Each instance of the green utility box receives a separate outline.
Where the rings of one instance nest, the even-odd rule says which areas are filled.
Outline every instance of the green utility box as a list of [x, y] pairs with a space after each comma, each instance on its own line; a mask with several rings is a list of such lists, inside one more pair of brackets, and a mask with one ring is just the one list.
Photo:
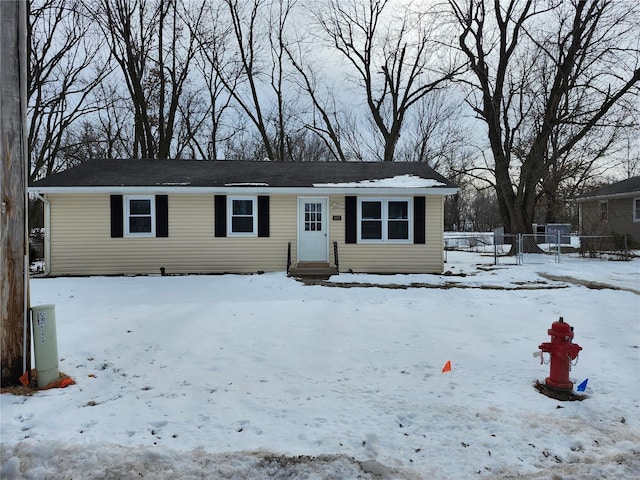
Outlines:
[[55, 305], [42, 305], [31, 308], [32, 315], [33, 339], [38, 388], [46, 387], [50, 383], [59, 378], [57, 340], [55, 316]]

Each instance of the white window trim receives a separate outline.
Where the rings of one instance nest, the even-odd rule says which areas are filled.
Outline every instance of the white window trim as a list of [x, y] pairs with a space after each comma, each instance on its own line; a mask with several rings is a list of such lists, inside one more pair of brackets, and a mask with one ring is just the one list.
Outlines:
[[639, 201], [640, 203], [640, 197], [634, 197], [633, 200], [632, 206], [633, 210], [632, 212], [633, 218], [633, 222], [640, 222], [640, 206], [639, 204], [637, 209], [636, 205]]
[[[357, 239], [358, 243], [367, 244], [413, 244], [413, 199], [410, 197], [358, 197], [357, 212]], [[362, 202], [382, 202], [382, 239], [362, 239]], [[389, 202], [406, 202], [408, 207], [407, 213], [408, 229], [408, 239], [388, 239], [388, 206]]]
[[[125, 208], [124, 221], [124, 236], [129, 237], [155, 237], [155, 226], [156, 222], [155, 213], [155, 196], [151, 195], [132, 195], [124, 197]], [[130, 216], [130, 200], [150, 200], [151, 232], [130, 232], [130, 224], [129, 220]]]
[[[232, 237], [257, 237], [258, 218], [257, 205], [257, 196], [229, 196], [227, 200], [227, 236]], [[253, 225], [252, 232], [233, 232], [232, 226], [233, 214], [233, 200], [244, 200], [242, 201], [250, 200], [252, 203], [252, 215]]]

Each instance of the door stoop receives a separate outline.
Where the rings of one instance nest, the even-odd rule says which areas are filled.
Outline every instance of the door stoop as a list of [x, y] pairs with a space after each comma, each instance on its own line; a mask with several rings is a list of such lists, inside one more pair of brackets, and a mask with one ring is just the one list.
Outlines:
[[331, 266], [326, 262], [299, 262], [297, 266], [292, 266], [289, 271], [289, 275], [301, 278], [307, 278], [328, 279], [330, 276], [338, 273], [336, 266]]

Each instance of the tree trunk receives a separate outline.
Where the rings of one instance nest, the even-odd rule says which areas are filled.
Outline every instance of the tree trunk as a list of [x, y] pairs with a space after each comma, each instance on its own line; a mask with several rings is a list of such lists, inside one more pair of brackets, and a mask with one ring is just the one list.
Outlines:
[[529, 198], [525, 195], [519, 195], [512, 198], [511, 210], [513, 213], [510, 217], [510, 223], [508, 226], [508, 231], [512, 236], [512, 245], [511, 254], [517, 254], [516, 248], [518, 235], [524, 235], [522, 242], [522, 253], [544, 253], [537, 243], [534, 235], [533, 226], [535, 199]]
[[[2, 386], [19, 384], [19, 378], [24, 373], [23, 362], [23, 333], [26, 292], [25, 278], [26, 232], [26, 179], [28, 175], [28, 165], [26, 131], [27, 85], [26, 1], [0, 2], [0, 158], [1, 162], [0, 179], [1, 212], [0, 219], [0, 275], [1, 375]], [[31, 367], [28, 360], [27, 368]]]
[[383, 158], [383, 162], [394, 162], [396, 143], [397, 139], [391, 139], [391, 134], [385, 140]]

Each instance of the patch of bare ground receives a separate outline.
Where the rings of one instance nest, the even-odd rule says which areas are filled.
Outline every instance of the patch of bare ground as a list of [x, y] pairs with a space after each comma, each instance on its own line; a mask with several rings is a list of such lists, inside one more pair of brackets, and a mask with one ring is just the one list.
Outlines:
[[580, 285], [590, 289], [600, 290], [609, 289], [623, 291], [627, 291], [640, 296], [640, 291], [630, 288], [617, 286], [605, 283], [583, 280], [568, 276], [560, 276], [544, 273], [539, 273], [539, 275], [548, 280], [553, 281], [559, 281], [576, 285]]
[[63, 388], [76, 383], [73, 379], [64, 373], [60, 372], [59, 377], [44, 387], [40, 388], [37, 385], [37, 371], [33, 368], [30, 373], [29, 380], [26, 385], [9, 386], [0, 388], [0, 394], [4, 394], [6, 393], [21, 396], [31, 396], [39, 391], [55, 388]]
[[446, 282], [441, 284], [437, 284], [414, 282], [407, 284], [396, 284], [392, 283], [386, 284], [363, 282], [345, 282], [337, 283], [322, 279], [304, 278], [297, 279], [307, 285], [318, 285], [330, 287], [351, 288], [367, 288], [402, 289], [420, 288], [431, 289], [453, 289], [451, 288], [466, 289], [503, 290], [503, 291], [524, 290], [546, 290], [567, 288], [567, 285], [552, 285], [543, 281], [525, 282], [515, 282], [513, 286], [482, 284], [473, 285], [471, 284], [452, 282]]
[[574, 393], [572, 390], [561, 390], [553, 388], [547, 385], [536, 380], [534, 386], [539, 392], [548, 397], [561, 401], [581, 401], [586, 399], [589, 397], [587, 395]]

